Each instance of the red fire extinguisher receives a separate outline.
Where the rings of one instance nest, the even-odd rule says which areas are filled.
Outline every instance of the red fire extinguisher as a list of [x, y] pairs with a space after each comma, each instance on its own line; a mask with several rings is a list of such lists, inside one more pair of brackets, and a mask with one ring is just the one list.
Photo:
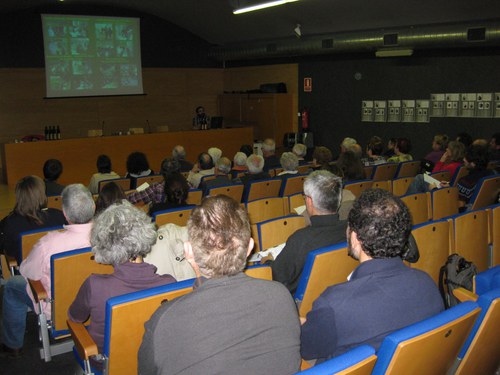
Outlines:
[[303, 131], [307, 131], [309, 127], [309, 110], [305, 108], [303, 108], [301, 112], [301, 123], [302, 129]]

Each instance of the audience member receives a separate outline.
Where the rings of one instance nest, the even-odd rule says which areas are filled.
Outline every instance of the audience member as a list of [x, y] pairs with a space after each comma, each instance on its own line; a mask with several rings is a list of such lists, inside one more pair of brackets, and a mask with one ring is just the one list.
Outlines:
[[172, 173], [166, 177], [163, 184], [164, 188], [164, 200], [160, 202], [152, 204], [148, 214], [152, 215], [156, 212], [173, 208], [183, 207], [187, 205], [187, 200], [189, 192], [189, 186], [186, 180], [182, 174], [178, 173]]
[[366, 148], [367, 159], [364, 165], [373, 165], [382, 164], [386, 162], [385, 158], [383, 155], [383, 143], [381, 138], [377, 136], [370, 137], [370, 139]]
[[398, 138], [397, 141], [396, 145], [394, 149], [395, 155], [387, 159], [388, 163], [389, 162], [397, 163], [407, 161], [413, 161], [413, 157], [408, 153], [411, 151], [411, 143], [409, 139], [407, 138]]
[[189, 184], [192, 188], [198, 188], [200, 184], [202, 177], [215, 174], [213, 161], [211, 157], [208, 153], [201, 153], [198, 157], [198, 161], [193, 168], [189, 173], [187, 180]]
[[353, 145], [357, 144], [357, 141], [354, 139], [349, 137], [345, 137], [347, 138], [344, 138], [341, 144], [341, 153], [343, 153], [351, 149]]
[[185, 148], [181, 145], [177, 145], [173, 148], [172, 153], [172, 157], [179, 163], [181, 172], [189, 172], [193, 167], [193, 163], [190, 162], [186, 160], [186, 153]]
[[235, 155], [233, 159], [233, 166], [231, 172], [232, 178], [237, 178], [239, 173], [247, 172], [248, 168], [246, 164], [247, 156], [244, 152], [238, 151]]
[[6, 255], [16, 258], [18, 265], [22, 262], [20, 239], [20, 233], [31, 230], [63, 225], [65, 222], [64, 214], [59, 210], [46, 207], [47, 203], [47, 198], [45, 192], [45, 185], [41, 178], [34, 176], [26, 176], [17, 182], [15, 189], [16, 202], [13, 211], [0, 222], [0, 226], [2, 247]]
[[[462, 162], [465, 155], [465, 146], [461, 142], [455, 141], [449, 141], [446, 151], [441, 158], [441, 160], [437, 162], [432, 172], [450, 171], [450, 177], [453, 177], [457, 169], [462, 166]], [[446, 185], [448, 184], [442, 184], [439, 186], [435, 186], [424, 181], [424, 177], [422, 174], [418, 174], [411, 183], [408, 188], [406, 194], [413, 194], [423, 192]]]
[[456, 140], [464, 144], [465, 148], [468, 149], [472, 144], [472, 139], [471, 135], [465, 132], [462, 132], [457, 135]]
[[377, 350], [385, 336], [394, 331], [434, 315], [443, 310], [443, 300], [434, 282], [425, 272], [405, 266], [401, 258], [411, 232], [411, 216], [409, 210], [400, 199], [381, 189], [371, 189], [364, 192], [355, 203], [349, 215], [347, 234], [349, 255], [361, 263], [351, 275], [349, 281], [329, 287], [314, 303], [302, 327], [301, 338], [301, 354], [304, 359], [318, 359], [317, 364], [339, 355], [359, 345], [368, 344]]
[[97, 345], [100, 354], [102, 352], [104, 340], [105, 314], [106, 301], [112, 297], [136, 291], [171, 283], [176, 281], [171, 275], [156, 275], [156, 266], [143, 262], [143, 258], [149, 253], [156, 240], [156, 233], [155, 226], [144, 212], [125, 202], [112, 205], [96, 217], [90, 236], [91, 246], [97, 263], [113, 265], [114, 273], [105, 275], [93, 274], [84, 281], [68, 311], [69, 319], [76, 322], [86, 322], [90, 317], [89, 333]]
[[388, 140], [387, 149], [383, 154], [383, 156], [387, 159], [394, 156], [395, 154], [395, 147], [397, 143], [397, 139], [395, 138], [391, 138]]
[[191, 293], [162, 304], [145, 325], [145, 333], [138, 357], [139, 374], [171, 373], [212, 374], [292, 374], [299, 370], [301, 361], [299, 353], [299, 324], [295, 305], [290, 295], [283, 286], [276, 282], [248, 277], [242, 272], [246, 265], [246, 259], [253, 247], [248, 216], [240, 204], [225, 195], [205, 198], [201, 205], [193, 210], [188, 223], [189, 240], [185, 246], [186, 257], [200, 277], [197, 286]]
[[340, 154], [339, 158], [336, 163], [339, 168], [343, 171], [344, 177], [344, 181], [347, 182], [365, 179], [365, 175], [364, 166], [362, 162], [360, 157], [352, 151], [348, 150]]
[[206, 130], [210, 128], [210, 123], [211, 119], [210, 118], [205, 112], [205, 110], [203, 106], [198, 106], [196, 109], [196, 115], [193, 119], [192, 124], [194, 130]]
[[278, 168], [280, 167], [280, 162], [278, 158], [275, 154], [275, 146], [276, 148], [275, 141], [272, 139], [269, 138], [265, 139], [262, 145], [262, 151], [265, 163], [264, 164], [264, 171], [267, 172], [271, 169]]
[[264, 165], [264, 158], [259, 155], [253, 154], [247, 158], [247, 162], [248, 173], [244, 176], [239, 179], [244, 185], [244, 192], [243, 196], [245, 196], [250, 186], [253, 181], [262, 180], [271, 178], [268, 172], [263, 171]]
[[448, 142], [448, 136], [444, 134], [439, 134], [434, 136], [432, 144], [432, 151], [426, 155], [424, 159], [431, 162], [434, 167], [436, 164], [441, 158], [445, 152]]
[[318, 170], [328, 168], [329, 163], [331, 163], [333, 159], [333, 157], [331, 151], [326, 147], [322, 146], [318, 146], [314, 149], [313, 156], [313, 169]]
[[245, 144], [240, 147], [240, 152], [242, 152], [248, 157], [253, 154], [253, 147], [251, 145]]
[[489, 141], [490, 151], [490, 160], [493, 161], [500, 161], [500, 133], [495, 133], [491, 138], [490, 143]]
[[478, 138], [480, 139], [476, 139], [472, 142], [472, 146], [479, 146], [483, 147], [488, 148], [489, 144], [489, 143], [486, 139], [482, 138]]
[[213, 179], [201, 182], [200, 187], [203, 191], [206, 196], [210, 189], [231, 184], [230, 174], [231, 170], [231, 161], [226, 157], [221, 157], [217, 162], [215, 168], [215, 178]]
[[218, 160], [221, 158], [222, 154], [222, 150], [216, 147], [212, 147], [208, 149], [207, 153], [211, 156], [213, 164], [216, 165]]
[[99, 194], [99, 182], [101, 181], [113, 179], [120, 178], [120, 176], [112, 170], [112, 166], [110, 158], [106, 155], [99, 155], [96, 164], [98, 173], [93, 174], [90, 181], [88, 188], [92, 194]]
[[276, 175], [284, 180], [288, 178], [298, 174], [298, 170], [297, 169], [299, 165], [299, 161], [297, 157], [294, 153], [290, 152], [285, 152], [281, 155], [280, 162], [283, 171]]
[[143, 152], [133, 152], [128, 156], [126, 164], [127, 168], [127, 173], [125, 177], [131, 179], [131, 189], [136, 189], [137, 177], [143, 177], [148, 176], [154, 174], [154, 171], [151, 170], [146, 156]]
[[95, 214], [97, 215], [113, 204], [118, 203], [122, 201], [127, 199], [125, 194], [123, 190], [120, 186], [113, 182], [109, 182], [102, 188], [97, 198], [96, 203], [96, 207]]
[[47, 196], [57, 196], [61, 194], [65, 186], [57, 183], [58, 178], [59, 178], [63, 171], [63, 167], [61, 162], [56, 159], [49, 159], [44, 163], [43, 170], [45, 186], [45, 191]]
[[[87, 188], [79, 183], [66, 186], [62, 193], [62, 200], [63, 212], [69, 224], [64, 226], [64, 231], [54, 231], [41, 238], [36, 244], [28, 256], [22, 263], [20, 267], [21, 276], [12, 276], [4, 286], [2, 312], [2, 353], [11, 357], [17, 357], [21, 355], [23, 346], [26, 323], [26, 316], [28, 309], [38, 311], [38, 305], [34, 299], [26, 279], [40, 280], [50, 300], [51, 296], [50, 257], [61, 252], [90, 246], [90, 232], [95, 209], [95, 205], [92, 196]], [[42, 300], [44, 312], [49, 321], [51, 317], [51, 304]]]
[[[338, 208], [339, 219], [343, 221], [347, 219], [349, 213], [356, 198], [356, 197], [350, 190], [343, 188], [341, 196], [342, 197], [339, 209]], [[338, 177], [342, 179], [342, 186], [344, 186], [343, 181], [344, 176], [342, 171], [336, 163], [331, 163], [328, 171]]]
[[321, 247], [338, 243], [345, 240], [346, 223], [339, 220], [338, 210], [342, 199], [342, 179], [327, 171], [313, 171], [306, 179], [304, 183], [304, 192], [306, 209], [311, 221], [311, 226], [300, 229], [288, 238], [286, 245], [272, 264], [273, 280], [282, 282], [293, 295], [297, 287], [308, 253]]
[[292, 151], [297, 157], [299, 162], [299, 165], [304, 165], [309, 163], [305, 160], [305, 159], [307, 152], [307, 148], [304, 144], [298, 143], [293, 146]]

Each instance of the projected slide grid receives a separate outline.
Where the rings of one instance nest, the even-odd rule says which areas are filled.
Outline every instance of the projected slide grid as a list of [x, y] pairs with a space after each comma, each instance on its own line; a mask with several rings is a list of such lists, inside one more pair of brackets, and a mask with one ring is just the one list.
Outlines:
[[80, 16], [54, 15], [43, 15], [44, 38], [46, 70], [47, 92], [47, 97], [103, 95], [138, 94], [143, 94], [141, 70], [139, 20], [135, 18], [123, 18]]

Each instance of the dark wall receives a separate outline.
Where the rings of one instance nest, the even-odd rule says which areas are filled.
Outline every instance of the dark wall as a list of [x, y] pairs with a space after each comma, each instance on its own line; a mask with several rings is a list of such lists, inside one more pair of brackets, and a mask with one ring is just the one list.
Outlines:
[[0, 44], [2, 53], [0, 53], [0, 68], [38, 67], [44, 67], [43, 40], [41, 17], [41, 13], [65, 14], [139, 17], [141, 21], [141, 41], [142, 67], [221, 67], [221, 64], [209, 59], [207, 55], [210, 44], [197, 36], [162, 19], [154, 16], [125, 9], [119, 9], [112, 7], [84, 6], [73, 6], [64, 3], [64, 10], [59, 6], [47, 7], [25, 10], [18, 12], [0, 14]]
[[[500, 130], [500, 119], [442, 118], [431, 118], [430, 123], [375, 123], [361, 122], [361, 100], [428, 99], [431, 93], [492, 92], [500, 92], [500, 55], [498, 50], [472, 50], [450, 51], [444, 50], [402, 58], [376, 58], [371, 56], [336, 56], [299, 62], [299, 109], [305, 107], [310, 108], [310, 119], [316, 145], [326, 145], [336, 154], [343, 138], [347, 136], [355, 138], [364, 148], [370, 136], [377, 135], [386, 140], [390, 137], [409, 137], [413, 146], [412, 155], [419, 159], [430, 151], [433, 135], [443, 133], [454, 138], [458, 132], [467, 131], [474, 138], [490, 138], [492, 134]], [[312, 77], [312, 93], [304, 93], [302, 89], [303, 77]], [[353, 77], [357, 72], [361, 73], [361, 79], [357, 80]]]

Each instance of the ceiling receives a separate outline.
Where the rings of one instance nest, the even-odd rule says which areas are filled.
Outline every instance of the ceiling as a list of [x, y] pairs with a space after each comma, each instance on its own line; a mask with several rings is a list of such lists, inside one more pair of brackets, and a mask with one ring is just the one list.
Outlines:
[[1, 0], [0, 11], [4, 12], [48, 5], [63, 7], [67, 4], [96, 4], [121, 8], [127, 8], [156, 15], [187, 30], [213, 44], [224, 46], [250, 41], [262, 41], [286, 38], [295, 38], [293, 30], [300, 23], [303, 37], [330, 33], [447, 23], [500, 19], [500, 0], [302, 0], [281, 6], [239, 15], [233, 15], [232, 11], [238, 4], [262, 2], [258, 0], [93, 0], [66, 0], [62, 2], [55, 0]]

